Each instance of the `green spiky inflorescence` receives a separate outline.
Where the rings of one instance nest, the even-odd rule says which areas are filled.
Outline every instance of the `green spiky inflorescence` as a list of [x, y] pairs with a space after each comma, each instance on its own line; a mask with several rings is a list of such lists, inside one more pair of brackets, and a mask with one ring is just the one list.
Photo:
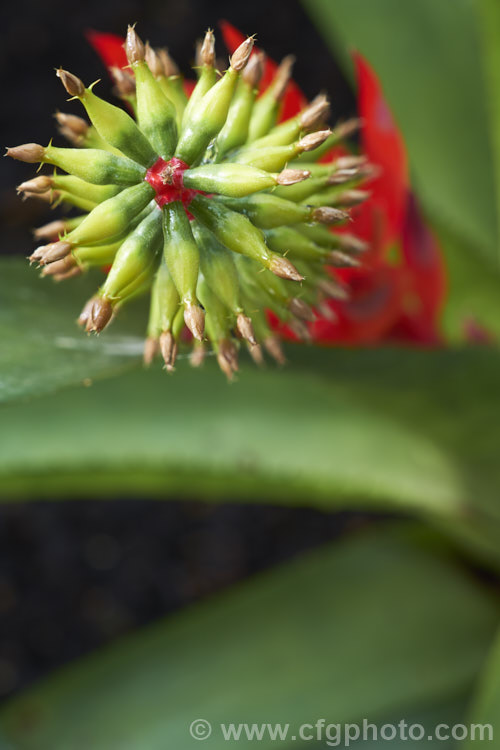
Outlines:
[[29, 257], [43, 268], [42, 275], [60, 280], [75, 276], [93, 266], [112, 266], [102, 286], [84, 308], [78, 321], [89, 332], [101, 332], [123, 304], [140, 294], [150, 292], [150, 313], [144, 358], [147, 365], [160, 352], [167, 369], [172, 370], [185, 325], [194, 337], [191, 363], [201, 364], [208, 340], [229, 379], [237, 369], [238, 343], [244, 339], [255, 361], [262, 361], [261, 343], [278, 362], [284, 360], [278, 339], [268, 325], [266, 310], [270, 310], [302, 339], [308, 339], [308, 323], [328, 297], [343, 297], [345, 290], [325, 267], [354, 265], [364, 245], [350, 234], [333, 232], [331, 226], [348, 220], [346, 208], [367, 197], [356, 185], [368, 174], [364, 158], [350, 154], [325, 165], [316, 160], [358, 126], [354, 120], [330, 130], [325, 125], [329, 104], [322, 94], [292, 118], [278, 124], [279, 106], [290, 77], [291, 60], [287, 57], [278, 68], [268, 89], [256, 96], [264, 59], [262, 53], [252, 52], [253, 38], [249, 38], [232, 54], [229, 67], [219, 78], [215, 65], [213, 32], [209, 31], [197, 51], [197, 83], [189, 99], [167, 52], [144, 45], [131, 27], [125, 44], [130, 70], [114, 69], [116, 88], [136, 117], [100, 98], [78, 78], [61, 69], [56, 71], [68, 93], [82, 103], [92, 124], [76, 116], [56, 113], [60, 129], [75, 148], [28, 144], [7, 150], [10, 156], [28, 162], [53, 165], [57, 170], [21, 184], [19, 191], [53, 202], [64, 202], [81, 210], [81, 215], [51, 223], [35, 231], [36, 238], [47, 241]]

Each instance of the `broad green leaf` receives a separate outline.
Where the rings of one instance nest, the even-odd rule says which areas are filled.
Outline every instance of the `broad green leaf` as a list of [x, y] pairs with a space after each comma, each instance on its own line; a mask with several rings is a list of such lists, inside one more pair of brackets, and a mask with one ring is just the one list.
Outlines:
[[245, 362], [238, 383], [228, 385], [212, 357], [202, 370], [192, 370], [183, 358], [171, 377], [157, 367], [97, 383], [91, 388], [68, 389], [50, 397], [3, 407], [1, 414], [0, 461], [0, 499], [136, 496], [271, 500], [330, 508], [347, 507], [392, 508], [424, 514], [457, 534], [457, 523], [466, 541], [500, 564], [500, 463], [498, 459], [500, 412], [500, 353], [481, 349], [457, 351], [374, 350], [360, 351], [290, 347], [290, 365], [284, 370], [270, 368], [262, 372]]
[[391, 0], [303, 0], [334, 53], [336, 41], [357, 49], [367, 57], [381, 78], [387, 98], [407, 142], [416, 189], [431, 217], [454, 232], [475, 254], [479, 250], [493, 262], [499, 263], [493, 157], [488, 125], [486, 95], [481, 56], [478, 11], [479, 3], [472, 0], [415, 0], [411, 2]]
[[496, 185], [497, 224], [500, 224], [500, 5], [497, 0], [479, 0], [479, 4], [482, 36], [482, 48], [488, 95], [487, 102], [489, 113], [491, 140], [494, 147], [494, 161]]
[[96, 292], [100, 281], [98, 274], [56, 285], [49, 279], [40, 279], [37, 271], [18, 259], [2, 259], [0, 266], [0, 402], [32, 395], [44, 395], [61, 387], [111, 375], [131, 367], [139, 361], [144, 333], [144, 314], [137, 314], [137, 304], [132, 313], [125, 309], [104, 337], [87, 336], [77, 327], [76, 320], [86, 300]]
[[[500, 747], [500, 636], [498, 636], [488, 658], [469, 717], [469, 723], [474, 724], [491, 725], [493, 729], [492, 733], [493, 737], [488, 746], [495, 750]], [[475, 746], [482, 736], [478, 733], [474, 741], [469, 741], [466, 747]], [[483, 736], [488, 738], [487, 734]]]
[[[351, 722], [414, 713], [418, 706], [438, 705], [468, 691], [484, 659], [498, 621], [498, 604], [451, 561], [433, 552], [433, 546], [383, 528], [314, 553], [245, 584], [238, 589], [175, 616], [65, 670], [8, 705], [0, 715], [1, 750], [153, 750], [196, 748], [201, 744], [188, 735], [191, 721], [201, 718], [213, 724], [212, 736], [203, 743], [204, 748], [222, 748], [221, 722], [290, 722], [293, 732], [302, 724], [323, 717], [329, 722]], [[271, 749], [277, 741], [261, 740], [259, 747]]]

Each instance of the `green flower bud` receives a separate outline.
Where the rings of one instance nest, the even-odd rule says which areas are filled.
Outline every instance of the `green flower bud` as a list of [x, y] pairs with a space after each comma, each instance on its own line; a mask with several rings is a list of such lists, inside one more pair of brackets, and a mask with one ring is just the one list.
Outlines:
[[[222, 197], [217, 199], [224, 203], [230, 209], [243, 212], [256, 226], [262, 229], [268, 229], [285, 225], [311, 221], [312, 215], [312, 209], [277, 196], [269, 193], [258, 193], [247, 197], [235, 199]], [[285, 192], [296, 186], [280, 188]]]
[[50, 145], [43, 150], [42, 162], [54, 165], [74, 176], [93, 184], [104, 185], [113, 184], [126, 186], [135, 184], [144, 178], [146, 170], [135, 162], [123, 156], [117, 156], [109, 152], [93, 149], [80, 149], [58, 148]]
[[247, 140], [250, 116], [253, 108], [256, 96], [256, 89], [242, 78], [239, 82], [232, 102], [229, 109], [226, 121], [217, 138], [216, 146], [217, 154], [217, 159], [219, 162], [226, 153], [244, 144]]
[[184, 185], [188, 188], [209, 192], [214, 192], [233, 197], [247, 196], [251, 193], [273, 187], [277, 184], [276, 177], [262, 170], [239, 164], [225, 163], [227, 164], [211, 164], [193, 168], [185, 171], [184, 176]]
[[152, 210], [124, 241], [118, 250], [111, 269], [101, 290], [102, 296], [115, 303], [126, 298], [140, 287], [146, 277], [152, 276], [151, 271], [158, 265], [161, 251], [162, 235], [161, 213], [157, 210]]
[[280, 102], [284, 94], [291, 75], [291, 71], [295, 58], [292, 56], [287, 56], [282, 62], [278, 68], [270, 85], [263, 95], [259, 98], [255, 104], [249, 126], [249, 132], [248, 141], [251, 142], [267, 134], [276, 123], [278, 117]]
[[68, 234], [66, 239], [73, 245], [81, 245], [95, 243], [99, 243], [108, 238], [112, 238], [126, 230], [136, 215], [144, 209], [154, 196], [154, 190], [146, 181], [125, 189], [117, 195], [103, 202], [94, 208], [82, 222], [73, 231]]
[[84, 198], [96, 204], [108, 199], [118, 194], [123, 189], [119, 186], [111, 184], [107, 185], [98, 185], [92, 184], [72, 175], [66, 175], [54, 174], [51, 179], [52, 187], [57, 190], [63, 190], [72, 195]]
[[283, 226], [265, 231], [266, 241], [270, 247], [277, 251], [286, 252], [294, 258], [313, 261], [326, 259], [327, 254], [326, 250], [292, 227]]

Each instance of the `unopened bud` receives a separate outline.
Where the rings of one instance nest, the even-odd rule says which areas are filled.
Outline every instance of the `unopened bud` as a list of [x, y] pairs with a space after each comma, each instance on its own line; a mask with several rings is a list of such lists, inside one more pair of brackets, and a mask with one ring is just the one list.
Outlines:
[[82, 269], [78, 266], [74, 266], [73, 268], [64, 272], [55, 274], [52, 277], [54, 281], [59, 282], [81, 275], [83, 273]]
[[171, 331], [165, 331], [160, 334], [159, 344], [160, 350], [165, 364], [165, 368], [170, 372], [173, 371], [178, 349], [176, 341]]
[[217, 358], [219, 366], [226, 375], [231, 382], [235, 374], [238, 370], [237, 350], [233, 342], [226, 339], [224, 339], [218, 342], [218, 349]]
[[276, 275], [287, 280], [302, 281], [304, 278], [297, 270], [293, 264], [286, 258], [275, 254], [271, 258], [268, 268]]
[[275, 101], [280, 101], [283, 97], [291, 77], [292, 69], [295, 62], [295, 56], [291, 55], [287, 55], [282, 61], [278, 67], [269, 88], [272, 90], [272, 95]]
[[290, 328], [297, 337], [301, 340], [308, 343], [312, 342], [312, 337], [308, 327], [305, 322], [299, 319], [294, 319], [288, 324]]
[[301, 319], [311, 322], [315, 320], [315, 316], [313, 311], [311, 307], [303, 300], [297, 297], [294, 297], [289, 300], [288, 307], [291, 313]]
[[66, 256], [49, 264], [50, 265], [45, 265], [42, 271], [42, 276], [53, 276], [61, 274], [64, 274], [72, 269], [77, 266], [76, 261], [72, 255], [66, 255]]
[[57, 237], [65, 231], [66, 227], [64, 220], [55, 220], [44, 225], [34, 230], [33, 234], [36, 240], [51, 239]]
[[338, 236], [338, 240], [340, 248], [346, 252], [350, 252], [356, 254], [360, 254], [365, 252], [369, 249], [370, 245], [365, 241], [353, 235], [349, 234], [342, 234]]
[[147, 337], [144, 343], [143, 358], [144, 365], [148, 367], [151, 365], [155, 357], [159, 350], [159, 342], [157, 338], [149, 336], [151, 337]]
[[56, 70], [56, 74], [60, 79], [67, 92], [71, 96], [80, 97], [84, 95], [85, 91], [85, 87], [82, 81], [78, 77], [63, 69], [61, 68]]
[[68, 256], [71, 250], [71, 244], [63, 240], [62, 240], [50, 244], [45, 247], [45, 252], [40, 259], [40, 265], [46, 265], [61, 260], [67, 256]]
[[145, 46], [145, 59], [148, 66], [155, 79], [163, 75], [163, 67], [160, 59], [156, 51], [152, 48], [148, 42], [147, 42]]
[[202, 43], [200, 47], [196, 62], [198, 66], [204, 66], [213, 68], [215, 65], [215, 39], [213, 30], [209, 29], [206, 33]]
[[250, 56], [254, 43], [254, 37], [248, 37], [244, 42], [240, 44], [233, 54], [230, 59], [230, 67], [236, 71], [241, 71], [246, 65]]
[[324, 130], [318, 131], [309, 134], [303, 137], [297, 144], [297, 149], [299, 153], [312, 151], [318, 147], [330, 136], [332, 131], [329, 128]]
[[354, 190], [347, 190], [339, 194], [337, 198], [337, 204], [348, 207], [359, 205], [369, 198], [371, 195], [370, 191], [358, 190], [352, 189]]
[[34, 198], [49, 203], [57, 199], [60, 195], [58, 191], [50, 190], [43, 192], [34, 192], [26, 190], [23, 193], [23, 199]]
[[352, 168], [350, 169], [340, 169], [329, 175], [327, 182], [328, 185], [340, 185], [358, 178], [360, 175], [360, 168]]
[[109, 299], [101, 297], [95, 297], [92, 301], [86, 323], [86, 331], [99, 333], [104, 329], [111, 319], [113, 314], [113, 305]]
[[93, 296], [86, 302], [77, 320], [78, 325], [83, 326], [81, 327], [86, 327], [90, 315], [90, 311], [92, 308], [94, 303], [98, 296]]
[[205, 323], [204, 318], [204, 313], [201, 307], [195, 304], [187, 302], [185, 306], [184, 315], [184, 320], [186, 325], [196, 339], [201, 340], [203, 339], [204, 327]]
[[243, 80], [251, 87], [256, 89], [259, 84], [264, 71], [265, 54], [261, 51], [257, 51], [250, 58], [242, 74]]
[[312, 215], [312, 220], [325, 224], [332, 224], [344, 221], [350, 218], [350, 216], [348, 212], [332, 207], [318, 207], [313, 210]]
[[134, 95], [136, 90], [135, 78], [129, 72], [118, 67], [111, 67], [109, 70], [115, 85], [116, 93], [121, 97], [128, 97]]
[[341, 123], [335, 127], [335, 132], [336, 138], [340, 140], [349, 137], [358, 131], [361, 127], [363, 123], [363, 120], [359, 118], [352, 118], [342, 123]]
[[281, 343], [278, 337], [274, 335], [271, 335], [264, 339], [264, 346], [268, 352], [279, 365], [284, 366], [287, 361], [282, 348]]
[[241, 313], [237, 317], [237, 329], [240, 334], [242, 338], [248, 341], [252, 344], [255, 345], [257, 342], [253, 328], [251, 319], [247, 316]]
[[89, 125], [86, 120], [78, 116], [61, 112], [56, 112], [54, 116], [60, 126], [71, 132], [76, 136], [85, 136], [89, 128]]
[[310, 177], [311, 173], [307, 170], [289, 169], [285, 169], [280, 173], [278, 174], [276, 179], [278, 185], [287, 186], [295, 184], [301, 182], [306, 179]]
[[335, 161], [333, 165], [336, 169], [340, 170], [345, 169], [351, 169], [359, 167], [366, 164], [368, 158], [364, 155], [349, 155], [340, 157]]
[[349, 298], [349, 294], [346, 288], [338, 282], [331, 279], [323, 279], [318, 282], [318, 288], [325, 294], [329, 297], [343, 301], [345, 301]]
[[135, 30], [135, 26], [128, 25], [127, 34], [124, 47], [129, 64], [133, 65], [144, 61], [145, 57], [145, 48], [144, 44], [138, 35]]
[[190, 357], [190, 363], [192, 367], [199, 367], [203, 364], [206, 355], [206, 351], [204, 345], [200, 342], [195, 342]]
[[44, 193], [51, 188], [52, 184], [52, 180], [49, 176], [43, 175], [24, 182], [17, 187], [17, 192]]
[[308, 130], [312, 130], [323, 122], [327, 117], [330, 107], [330, 103], [326, 95], [320, 93], [301, 114], [300, 119], [301, 128]]
[[359, 261], [355, 258], [348, 254], [340, 251], [335, 250], [328, 254], [328, 262], [335, 267], [342, 268], [356, 268], [361, 265]]
[[177, 65], [168, 52], [167, 48], [161, 48], [156, 50], [158, 56], [162, 65], [163, 71], [163, 75], [168, 78], [170, 77], [179, 75], [179, 69]]
[[37, 163], [43, 160], [45, 149], [41, 145], [33, 143], [28, 143], [15, 147], [7, 148], [5, 156], [7, 156], [28, 163]]

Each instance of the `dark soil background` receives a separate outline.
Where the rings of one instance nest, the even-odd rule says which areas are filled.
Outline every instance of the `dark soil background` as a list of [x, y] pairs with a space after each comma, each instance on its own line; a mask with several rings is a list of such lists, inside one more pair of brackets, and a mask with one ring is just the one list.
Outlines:
[[[311, 510], [282, 508], [260, 505], [209, 506], [193, 502], [108, 501], [82, 499], [66, 503], [44, 503], [0, 506], [0, 697], [6, 697], [63, 664], [136, 627], [156, 619], [247, 576], [331, 539], [365, 520], [363, 516], [325, 514]], [[186, 73], [192, 57], [194, 40], [224, 17], [247, 33], [256, 33], [260, 44], [277, 60], [291, 51], [297, 54], [295, 78], [310, 98], [322, 89], [331, 93], [335, 117], [353, 115], [355, 107], [351, 91], [318, 33], [296, 0], [253, 0], [249, 4], [232, 0], [150, 0], [146, 2], [93, 0], [83, 3], [54, 0], [19, 1], [3, 7], [0, 51], [2, 82], [2, 143], [9, 146], [31, 141], [46, 144], [55, 132], [52, 114], [57, 108], [78, 113], [78, 103], [67, 104], [63, 90], [53, 71], [60, 64], [89, 82], [102, 77], [99, 93], [109, 94], [110, 88], [103, 66], [83, 37], [88, 27], [123, 34], [128, 22], [137, 21], [139, 34], [156, 45], [166, 45]], [[45, 204], [22, 202], [15, 194], [15, 185], [33, 175], [32, 167], [5, 158], [0, 169], [0, 254], [28, 254], [32, 245], [29, 229], [50, 219]]]

